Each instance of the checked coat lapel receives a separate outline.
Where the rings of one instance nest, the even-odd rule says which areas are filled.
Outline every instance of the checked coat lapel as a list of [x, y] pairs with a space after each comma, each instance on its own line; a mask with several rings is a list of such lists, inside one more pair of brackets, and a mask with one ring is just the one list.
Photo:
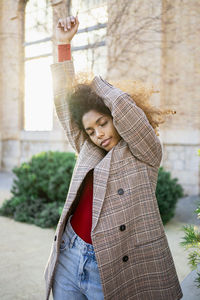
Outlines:
[[92, 230], [93, 232], [97, 224], [105, 196], [107, 183], [109, 174], [111, 158], [112, 157], [113, 149], [111, 149], [108, 153], [96, 166], [94, 170], [94, 174], [93, 195], [93, 199], [92, 220]]
[[92, 169], [94, 169], [93, 199], [92, 218], [92, 230], [93, 232], [97, 224], [103, 203], [105, 197], [107, 181], [109, 175], [110, 165], [113, 149], [112, 149], [106, 154], [104, 150], [94, 145], [90, 142], [86, 141], [83, 146], [77, 160], [74, 170], [69, 189], [67, 197], [59, 223], [60, 223], [58, 234], [58, 240], [61, 239], [62, 233], [67, 220], [67, 216], [70, 208], [84, 179], [88, 172]]

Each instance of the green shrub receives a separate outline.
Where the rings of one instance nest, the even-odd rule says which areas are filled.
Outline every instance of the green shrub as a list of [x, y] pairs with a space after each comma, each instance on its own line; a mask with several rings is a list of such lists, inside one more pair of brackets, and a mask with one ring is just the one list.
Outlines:
[[[183, 241], [179, 243], [181, 246], [185, 248], [185, 250], [192, 249], [188, 255], [188, 262], [192, 270], [198, 269], [197, 268], [200, 263], [200, 230], [199, 226], [195, 226], [188, 224], [190, 225], [186, 225], [182, 226], [182, 230], [184, 233]], [[197, 275], [194, 280], [195, 286], [200, 289], [200, 271], [199, 273], [198, 270], [196, 271]], [[198, 203], [197, 210], [196, 208], [194, 212], [197, 214], [197, 219], [199, 219], [200, 221], [200, 203]], [[197, 155], [199, 155], [200, 157], [200, 149], [197, 150]]]
[[183, 189], [181, 185], [177, 183], [178, 179], [176, 178], [171, 178], [171, 176], [170, 172], [166, 171], [165, 171], [163, 167], [159, 168], [156, 190], [156, 196], [158, 203], [160, 213], [163, 224], [166, 224], [175, 214], [176, 204], [179, 198], [183, 197], [184, 193]]
[[[13, 195], [11, 199], [4, 201], [3, 205], [0, 209], [0, 215], [12, 217], [18, 221], [31, 223], [44, 228], [47, 227], [56, 227], [62, 211], [69, 187], [76, 159], [75, 153], [69, 152], [57, 152], [49, 151], [47, 152], [43, 152], [33, 156], [29, 162], [22, 163], [20, 167], [14, 167], [13, 172], [16, 176], [11, 191]], [[169, 172], [164, 171], [163, 167], [159, 167], [158, 178], [156, 190], [156, 195], [163, 224], [167, 223], [174, 215], [177, 199], [183, 196], [183, 189], [177, 182], [176, 178], [172, 179]]]
[[49, 203], [45, 205], [44, 209], [40, 212], [39, 213], [36, 218], [34, 224], [35, 222], [35, 225], [45, 228], [48, 227], [52, 227], [52, 224], [54, 224], [54, 228], [57, 224], [62, 211], [64, 203], [52, 202], [54, 203]]
[[[182, 225], [182, 230], [185, 234], [183, 238], [182, 237], [183, 241], [179, 243], [179, 244], [185, 248], [185, 250], [192, 249], [188, 256], [188, 262], [192, 270], [195, 270], [200, 263], [200, 231], [198, 226], [188, 225], [184, 225], [183, 227]], [[200, 288], [200, 272], [197, 271], [197, 276], [194, 281], [196, 287]], [[197, 214], [197, 218], [200, 219], [200, 203], [197, 208], [194, 212]]]
[[33, 156], [29, 162], [22, 163], [22, 165], [13, 169], [13, 172], [17, 177], [11, 190], [14, 196], [18, 196], [20, 197], [23, 195], [31, 199], [42, 198], [46, 199], [46, 202], [65, 201], [66, 196], [69, 186], [75, 162], [75, 154], [71, 152], [64, 153], [66, 152], [51, 151], [43, 152]]
[[13, 197], [10, 199], [5, 201], [0, 209], [0, 215], [12, 217], [18, 221], [36, 224], [41, 227], [55, 227], [61, 214], [64, 203], [65, 202], [71, 179], [76, 159], [75, 153], [69, 152], [47, 151], [49, 152], [43, 152], [33, 156], [29, 162], [22, 163], [20, 167], [16, 167], [12, 170], [16, 177], [14, 180], [11, 190]]

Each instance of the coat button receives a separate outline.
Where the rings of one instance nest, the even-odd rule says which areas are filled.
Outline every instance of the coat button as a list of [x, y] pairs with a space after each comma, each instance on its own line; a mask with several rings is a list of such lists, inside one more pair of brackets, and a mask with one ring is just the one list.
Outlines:
[[124, 262], [127, 262], [128, 260], [128, 256], [124, 256], [123, 259]]
[[120, 230], [123, 231], [127, 228], [126, 227], [124, 224], [120, 226]]
[[124, 194], [124, 191], [121, 187], [118, 191], [119, 196], [120, 195]]
[[57, 238], [57, 235], [55, 235], [54, 240], [55, 242]]

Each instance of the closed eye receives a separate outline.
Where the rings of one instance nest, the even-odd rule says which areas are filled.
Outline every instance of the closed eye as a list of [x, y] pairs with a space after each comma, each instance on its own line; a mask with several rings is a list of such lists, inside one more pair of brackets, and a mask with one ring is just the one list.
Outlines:
[[[109, 122], [106, 121], [105, 123], [98, 125], [100, 126], [104, 126]], [[88, 135], [91, 136], [95, 133], [93, 132]]]
[[105, 123], [99, 125], [102, 126], [103, 126], [107, 124], [107, 120]]

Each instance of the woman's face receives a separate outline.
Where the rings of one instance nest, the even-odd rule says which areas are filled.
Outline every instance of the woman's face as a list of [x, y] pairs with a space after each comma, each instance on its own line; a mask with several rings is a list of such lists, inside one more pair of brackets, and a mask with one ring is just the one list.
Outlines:
[[[84, 114], [82, 118], [82, 122], [86, 132], [89, 136], [92, 142], [98, 146], [99, 147], [107, 151], [111, 150], [119, 141], [121, 138], [113, 124], [113, 121], [111, 116], [98, 112], [94, 110], [90, 110], [90, 111]], [[107, 143], [102, 143], [106, 140], [109, 140], [105, 142]]]

